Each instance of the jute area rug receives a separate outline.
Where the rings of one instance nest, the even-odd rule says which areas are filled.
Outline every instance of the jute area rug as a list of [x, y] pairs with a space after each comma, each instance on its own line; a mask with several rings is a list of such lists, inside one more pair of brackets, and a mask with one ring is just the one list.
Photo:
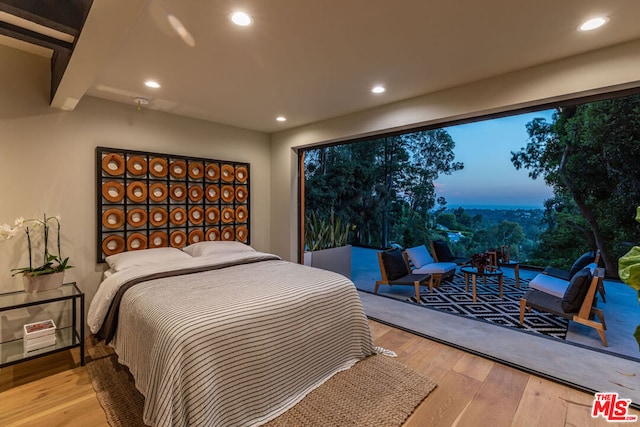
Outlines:
[[[269, 427], [366, 426], [400, 426], [437, 385], [433, 381], [417, 373], [388, 356], [376, 355], [359, 362], [352, 368], [334, 375], [331, 379], [309, 394], [293, 408], [265, 425]], [[117, 362], [117, 358], [112, 349], [102, 343], [91, 342], [87, 344], [89, 356], [86, 365], [99, 401], [105, 412], [109, 424], [113, 427], [131, 427], [144, 426], [142, 419], [144, 398], [137, 390], [128, 369]]]

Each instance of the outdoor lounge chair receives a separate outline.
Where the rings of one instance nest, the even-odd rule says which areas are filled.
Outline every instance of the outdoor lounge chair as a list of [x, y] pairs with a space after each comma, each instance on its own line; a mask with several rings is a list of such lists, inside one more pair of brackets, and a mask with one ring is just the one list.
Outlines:
[[[520, 323], [522, 327], [526, 308], [531, 311], [531, 308], [553, 314], [596, 329], [605, 347], [608, 346], [605, 335], [606, 325], [603, 312], [594, 306], [595, 294], [604, 276], [604, 269], [593, 267], [597, 264], [591, 264], [573, 276], [563, 296], [559, 297], [536, 289], [531, 289], [520, 299]], [[594, 320], [596, 315], [600, 321]]]
[[402, 253], [400, 249], [395, 248], [382, 252], [378, 252], [379, 265], [382, 279], [376, 281], [374, 293], [377, 293], [379, 285], [383, 284], [392, 286], [395, 285], [410, 285], [415, 287], [416, 301], [420, 303], [420, 285], [428, 285], [431, 292], [433, 287], [433, 278], [431, 274], [414, 274], [409, 270]]
[[404, 259], [413, 274], [431, 274], [433, 277], [433, 287], [438, 287], [443, 279], [447, 279], [453, 277], [457, 268], [457, 264], [450, 262], [435, 262], [425, 245], [419, 246], [407, 249], [403, 253]]
[[[569, 271], [562, 270], [552, 267], [546, 267], [544, 271], [536, 275], [529, 283], [530, 288], [539, 290], [558, 297], [563, 297], [570, 281], [574, 275], [580, 271], [585, 267], [593, 264], [598, 265], [600, 254], [597, 250], [596, 252], [588, 252], [579, 257], [574, 263]], [[604, 291], [604, 285], [600, 282], [598, 290], [602, 297], [604, 302], [606, 302]]]
[[447, 243], [443, 240], [437, 240], [435, 241], [430, 241], [430, 246], [431, 254], [435, 262], [449, 262], [454, 263], [458, 265], [464, 265], [470, 262], [470, 258], [455, 257], [452, 253]]
[[548, 266], [544, 269], [542, 273], [548, 275], [559, 278], [569, 281], [573, 276], [575, 274], [581, 270], [586, 266], [592, 263], [599, 264], [600, 254], [600, 250], [586, 252], [582, 255], [575, 261], [570, 270], [568, 271]]

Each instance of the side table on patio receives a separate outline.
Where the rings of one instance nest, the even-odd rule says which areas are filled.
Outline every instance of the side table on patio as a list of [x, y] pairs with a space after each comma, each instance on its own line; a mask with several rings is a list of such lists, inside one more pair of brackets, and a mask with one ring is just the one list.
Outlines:
[[468, 292], [469, 288], [469, 275], [472, 279], [472, 286], [473, 302], [476, 302], [476, 287], [477, 277], [480, 276], [484, 278], [486, 284], [486, 277], [498, 277], [499, 289], [499, 295], [501, 300], [503, 297], [503, 274], [502, 270], [498, 269], [485, 269], [480, 271], [475, 267], [464, 266], [459, 269], [464, 275], [465, 280], [466, 292]]
[[499, 262], [497, 263], [498, 267], [502, 267], [513, 268], [514, 270], [514, 277], [516, 282], [516, 286], [519, 290], [520, 286], [520, 282], [519, 271], [520, 262], [518, 261], [510, 261], [506, 262]]

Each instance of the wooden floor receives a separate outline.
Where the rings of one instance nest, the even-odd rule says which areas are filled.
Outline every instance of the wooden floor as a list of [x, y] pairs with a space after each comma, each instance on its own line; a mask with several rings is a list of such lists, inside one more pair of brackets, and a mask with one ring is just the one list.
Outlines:
[[[405, 423], [404, 427], [445, 426], [546, 426], [616, 426], [601, 418], [591, 419], [590, 412], [593, 396], [444, 345], [371, 321], [370, 325], [375, 344], [396, 351], [399, 361], [436, 381], [438, 386]], [[60, 353], [0, 370], [0, 426], [41, 426], [46, 427], [59, 426], [108, 427], [103, 411], [96, 398], [86, 368], [77, 366], [80, 357], [76, 350]], [[640, 415], [640, 411], [632, 410], [633, 414]], [[375, 395], [362, 398], [374, 399]], [[639, 425], [624, 423], [618, 425]]]

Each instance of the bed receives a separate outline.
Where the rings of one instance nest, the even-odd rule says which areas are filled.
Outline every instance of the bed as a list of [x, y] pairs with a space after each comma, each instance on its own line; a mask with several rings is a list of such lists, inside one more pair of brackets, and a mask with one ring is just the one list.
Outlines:
[[353, 283], [341, 275], [285, 261], [274, 255], [255, 251], [249, 246], [236, 242], [201, 242], [181, 250], [170, 248], [151, 249], [120, 254], [108, 261], [111, 268], [92, 301], [88, 315], [90, 332], [107, 338], [117, 354], [120, 363], [128, 367], [140, 392], [145, 396], [144, 422], [153, 426], [248, 426], [261, 425], [290, 409], [306, 395], [338, 372], [349, 368], [359, 361], [382, 350], [373, 346], [366, 317]]

